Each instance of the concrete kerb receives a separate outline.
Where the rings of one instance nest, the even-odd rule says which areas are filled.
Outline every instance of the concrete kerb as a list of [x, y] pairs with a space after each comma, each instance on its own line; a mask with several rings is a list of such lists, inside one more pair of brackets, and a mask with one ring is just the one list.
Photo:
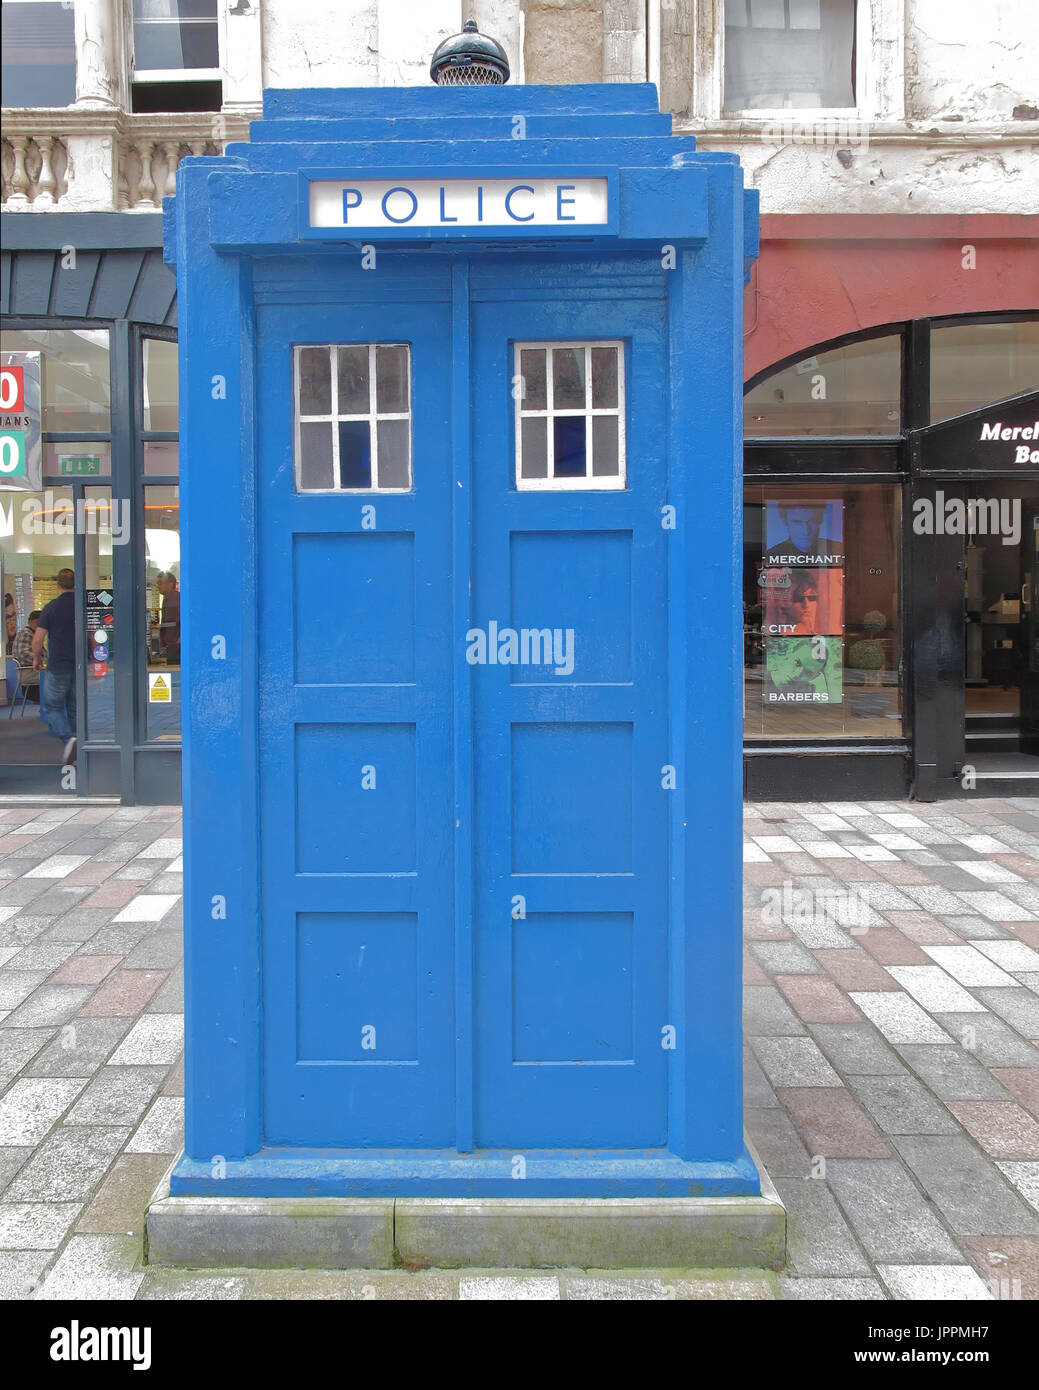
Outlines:
[[786, 1252], [786, 1211], [755, 1154], [763, 1191], [758, 1197], [576, 1198], [385, 1198], [171, 1197], [168, 1172], [151, 1202], [146, 1219], [146, 1261], [151, 1266], [204, 1268], [327, 1269], [647, 1269], [782, 1269]]

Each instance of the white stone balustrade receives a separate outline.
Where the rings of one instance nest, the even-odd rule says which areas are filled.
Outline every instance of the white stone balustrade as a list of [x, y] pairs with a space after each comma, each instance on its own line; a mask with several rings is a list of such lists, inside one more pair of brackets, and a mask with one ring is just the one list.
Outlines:
[[71, 108], [3, 111], [2, 160], [2, 211], [157, 211], [163, 198], [174, 193], [176, 171], [182, 159], [191, 155], [220, 155], [228, 141], [247, 138], [248, 116], [210, 113], [132, 115], [120, 112]]

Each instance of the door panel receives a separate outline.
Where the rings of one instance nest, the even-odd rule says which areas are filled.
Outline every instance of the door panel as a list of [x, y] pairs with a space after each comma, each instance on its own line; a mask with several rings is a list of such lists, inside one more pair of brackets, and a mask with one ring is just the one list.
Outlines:
[[[266, 1143], [350, 1146], [450, 1145], [453, 1139], [452, 754], [449, 408], [449, 305], [428, 302], [416, 305], [276, 306], [260, 308], [258, 382], [261, 661], [260, 722]], [[293, 428], [284, 401], [293, 392], [293, 344], [410, 343], [413, 439], [411, 492], [297, 493], [293, 467]], [[343, 431], [341, 450], [357, 438]]]
[[[665, 316], [662, 302], [533, 305], [503, 297], [473, 306], [474, 502], [473, 623], [487, 635], [487, 663], [473, 665], [475, 760], [476, 1146], [661, 1146], [667, 1139], [666, 1074], [667, 800], [667, 614], [665, 505]], [[628, 484], [623, 491], [517, 491], [514, 478], [512, 399], [513, 342], [597, 341], [624, 339], [627, 389]], [[489, 659], [502, 629], [572, 634], [572, 661], [534, 662]]]

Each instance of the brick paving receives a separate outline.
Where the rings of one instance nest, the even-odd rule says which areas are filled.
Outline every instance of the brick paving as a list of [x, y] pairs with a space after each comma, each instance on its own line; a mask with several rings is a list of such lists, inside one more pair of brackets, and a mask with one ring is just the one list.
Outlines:
[[0, 807], [0, 1298], [217, 1299], [774, 1299], [879, 1300], [1039, 1298], [1039, 883], [1039, 799], [971, 800], [943, 803], [767, 803], [745, 807], [744, 929], [747, 1132], [789, 1210], [789, 1266], [779, 1274], [723, 1271], [424, 1271], [167, 1271], [142, 1264], [143, 1216], [148, 1199], [183, 1143], [180, 808]]

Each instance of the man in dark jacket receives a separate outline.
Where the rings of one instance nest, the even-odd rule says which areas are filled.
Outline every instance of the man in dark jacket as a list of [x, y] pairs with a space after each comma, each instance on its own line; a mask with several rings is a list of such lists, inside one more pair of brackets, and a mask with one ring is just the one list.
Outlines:
[[54, 735], [64, 741], [63, 761], [67, 764], [75, 762], [77, 749], [76, 730], [76, 665], [74, 572], [66, 567], [58, 572], [57, 581], [60, 594], [42, 609], [32, 643], [33, 668], [38, 671], [45, 670], [44, 645], [46, 638], [46, 669], [41, 682], [41, 715]]

